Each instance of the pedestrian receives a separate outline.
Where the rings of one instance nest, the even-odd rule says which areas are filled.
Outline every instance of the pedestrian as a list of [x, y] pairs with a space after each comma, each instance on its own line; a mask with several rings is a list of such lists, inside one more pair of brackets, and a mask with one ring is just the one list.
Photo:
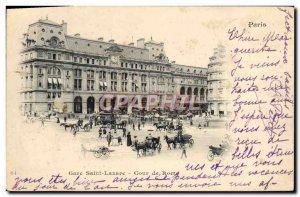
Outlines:
[[66, 115], [64, 118], [64, 122], [66, 123], [67, 119]]
[[111, 142], [112, 138], [111, 132], [109, 132], [107, 136], [108, 147], [110, 147]]
[[182, 159], [184, 155], [186, 159], [187, 158], [186, 149], [185, 145], [183, 144], [181, 145], [182, 149], [182, 153], [181, 158]]
[[92, 129], [93, 123], [91, 118], [89, 122], [90, 124], [90, 129]]
[[201, 124], [199, 124], [198, 127], [200, 130], [202, 128]]
[[133, 129], [135, 132], [135, 124], [133, 122]]
[[126, 137], [126, 128], [123, 128], [123, 137]]
[[138, 130], [140, 130], [141, 124], [142, 123], [138, 122]]
[[128, 132], [127, 137], [127, 146], [131, 146], [132, 145], [132, 141], [130, 132]]
[[41, 124], [43, 128], [44, 126], [44, 120], [45, 119], [41, 118]]
[[74, 138], [76, 136], [77, 132], [76, 128], [75, 130], [74, 128], [73, 134]]
[[99, 132], [99, 138], [102, 138], [102, 128], [99, 128], [98, 134]]
[[193, 121], [191, 117], [190, 122], [191, 127], [193, 125]]
[[134, 143], [133, 141], [134, 145], [138, 145], [138, 141], [137, 136], [134, 136]]
[[60, 123], [60, 120], [58, 116], [57, 119], [57, 123]]
[[144, 129], [145, 126], [145, 120], [142, 120], [142, 125]]

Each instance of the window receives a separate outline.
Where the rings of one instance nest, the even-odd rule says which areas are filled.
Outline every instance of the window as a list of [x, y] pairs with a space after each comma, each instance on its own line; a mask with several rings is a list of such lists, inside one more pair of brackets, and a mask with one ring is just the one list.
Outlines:
[[41, 77], [39, 77], [38, 80], [38, 87], [43, 87], [43, 84], [42, 86], [43, 82], [43, 78]]
[[106, 60], [105, 59], [103, 63], [104, 63], [105, 66], [106, 64]]
[[74, 62], [77, 62], [77, 57], [72, 58], [74, 59]]
[[89, 64], [89, 58], [87, 58], [86, 61], [87, 64]]
[[33, 54], [31, 52], [30, 54], [30, 59], [34, 58], [33, 57]]
[[70, 54], [65, 54], [65, 60], [70, 60]]
[[81, 90], [82, 79], [74, 79], [74, 90]]
[[131, 64], [131, 68], [133, 69], [133, 64]]
[[117, 80], [117, 73], [115, 72], [111, 72], [111, 80]]
[[92, 62], [93, 65], [95, 62], [95, 60], [94, 59], [91, 60]]
[[126, 73], [122, 73], [122, 80], [127, 80], [128, 78], [128, 74]]
[[94, 78], [94, 71], [92, 70], [87, 70], [87, 78]]
[[121, 67], [123, 67], [124, 63], [122, 61], [121, 63]]
[[117, 82], [116, 81], [112, 81], [111, 84], [111, 91], [117, 91]]
[[51, 59], [51, 53], [48, 53], [48, 59]]
[[53, 33], [53, 30], [50, 30], [50, 33]]
[[106, 79], [106, 72], [104, 71], [100, 71], [99, 74], [99, 79]]
[[38, 51], [38, 57], [43, 57], [43, 52], [42, 51]]
[[79, 63], [82, 63], [82, 57], [79, 57]]
[[42, 36], [41, 41], [44, 41], [44, 38]]
[[48, 84], [48, 89], [53, 89], [57, 91], [60, 91], [62, 87], [61, 72], [59, 68], [55, 67], [49, 67], [48, 70], [48, 80], [47, 78]]
[[58, 60], [61, 60], [61, 54], [58, 54], [57, 58], [58, 56]]
[[75, 77], [81, 77], [82, 73], [81, 69], [75, 69], [74, 71]]
[[94, 80], [87, 80], [87, 90], [90, 91], [94, 91]]
[[45, 32], [45, 29], [43, 27], [42, 32]]

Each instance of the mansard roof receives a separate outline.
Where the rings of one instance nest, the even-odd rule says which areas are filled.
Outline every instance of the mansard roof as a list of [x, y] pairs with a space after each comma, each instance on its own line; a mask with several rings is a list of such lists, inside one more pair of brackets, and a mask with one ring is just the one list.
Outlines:
[[131, 46], [123, 45], [115, 43], [87, 39], [66, 35], [66, 38], [68, 49], [78, 52], [90, 54], [102, 55], [106, 54], [106, 51], [120, 52], [121, 54], [124, 58], [142, 60], [149, 60], [149, 53], [148, 49]]

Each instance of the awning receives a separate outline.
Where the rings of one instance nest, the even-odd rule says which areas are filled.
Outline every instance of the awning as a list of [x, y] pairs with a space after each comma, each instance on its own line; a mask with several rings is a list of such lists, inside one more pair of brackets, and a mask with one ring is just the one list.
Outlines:
[[103, 84], [106, 88], [107, 84], [106, 81], [105, 83], [104, 81]]
[[58, 84], [58, 82], [57, 78], [52, 78], [54, 84]]
[[62, 85], [62, 81], [61, 78], [58, 78], [58, 81], [59, 85]]
[[102, 87], [103, 85], [103, 83], [101, 82], [99, 82], [99, 86]]
[[48, 78], [48, 83], [53, 83], [52, 78]]
[[135, 85], [136, 87], [140, 87], [136, 84]]

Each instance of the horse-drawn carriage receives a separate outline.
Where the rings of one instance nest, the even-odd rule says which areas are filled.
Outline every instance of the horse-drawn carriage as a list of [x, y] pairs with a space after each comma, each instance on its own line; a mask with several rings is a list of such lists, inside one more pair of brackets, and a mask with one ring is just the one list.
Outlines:
[[194, 143], [194, 141], [192, 137], [192, 135], [187, 134], [185, 134], [181, 135], [176, 135], [173, 137], [168, 137], [167, 134], [164, 138], [167, 144], [169, 149], [171, 149], [171, 146], [172, 144], [173, 148], [176, 148], [178, 144], [180, 148], [186, 144], [188, 144], [190, 148], [191, 147], [192, 147]]
[[82, 131], [86, 132], [90, 131], [91, 127], [91, 126], [90, 122], [84, 122], [83, 119], [79, 119], [77, 122], [65, 123], [61, 123], [60, 126], [63, 126], [67, 131], [67, 128], [70, 128], [71, 131], [77, 132]]
[[141, 142], [135, 141], [133, 145], [133, 150], [136, 151], [137, 151], [137, 156], [139, 157], [141, 156], [140, 153], [144, 156], [148, 155], [146, 154], [148, 153], [152, 154], [157, 150], [159, 154], [162, 146], [160, 142], [160, 137], [146, 137], [145, 141]]
[[96, 123], [96, 125], [104, 125], [108, 127], [113, 127], [111, 126], [116, 124], [116, 117], [115, 117], [111, 114], [100, 114], [99, 116], [95, 116], [94, 118]]
[[207, 157], [209, 161], [211, 161], [216, 157], [222, 157], [226, 152], [232, 148], [231, 145], [232, 145], [232, 141], [231, 137], [227, 134], [225, 135], [224, 136], [224, 140], [223, 138], [221, 145], [220, 143], [219, 147], [213, 146], [209, 146], [209, 149]]
[[223, 146], [218, 147], [210, 146], [209, 145], [209, 149], [207, 157], [209, 161], [211, 161], [215, 158], [213, 157], [218, 157], [223, 156], [224, 153], [226, 148]]
[[94, 149], [87, 149], [82, 145], [81, 144], [82, 148], [82, 152], [83, 152], [85, 156], [86, 152], [92, 152], [94, 156], [94, 157], [99, 158], [103, 158], [105, 159], [109, 157], [110, 153], [110, 152], [114, 152], [114, 150], [110, 150], [110, 149], [104, 146], [101, 146]]

